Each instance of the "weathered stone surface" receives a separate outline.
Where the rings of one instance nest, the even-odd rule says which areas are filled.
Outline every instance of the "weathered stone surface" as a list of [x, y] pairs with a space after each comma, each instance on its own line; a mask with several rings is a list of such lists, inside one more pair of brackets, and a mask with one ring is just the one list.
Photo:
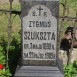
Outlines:
[[63, 68], [62, 61], [59, 60], [57, 56], [58, 55], [57, 52], [58, 52], [57, 49], [57, 37], [58, 24], [59, 8], [59, 0], [22, 0], [22, 66], [17, 68], [15, 75], [15, 77], [64, 77], [63, 72]]
[[23, 44], [23, 54], [22, 52], [23, 58], [23, 65], [56, 65], [57, 47], [57, 28], [59, 12], [59, 1], [57, 0], [39, 0], [41, 1], [37, 0], [38, 1], [33, 0], [29, 1], [30, 0], [23, 0], [22, 3], [22, 20], [23, 38], [22, 40]]
[[15, 76], [16, 77], [64, 77], [62, 73], [60, 72], [59, 68], [54, 66], [54, 67], [40, 66], [24, 66], [20, 67], [20, 68], [19, 72], [18, 70]]

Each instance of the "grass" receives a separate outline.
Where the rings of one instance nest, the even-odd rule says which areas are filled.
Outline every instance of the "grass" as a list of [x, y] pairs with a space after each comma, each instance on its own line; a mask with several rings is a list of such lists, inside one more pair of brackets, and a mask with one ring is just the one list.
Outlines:
[[[3, 37], [7, 40], [8, 38], [8, 29], [9, 21], [8, 23], [9, 16], [8, 12], [7, 14], [1, 13], [0, 14], [0, 40], [2, 36]], [[12, 37], [16, 37], [18, 40], [19, 36], [18, 34], [20, 33], [18, 33], [21, 29], [21, 21], [19, 16], [17, 15], [18, 16], [12, 15]], [[2, 5], [1, 7], [0, 5], [0, 9], [8, 9], [9, 5]], [[13, 8], [15, 10], [20, 10], [21, 9], [19, 5], [14, 5]]]

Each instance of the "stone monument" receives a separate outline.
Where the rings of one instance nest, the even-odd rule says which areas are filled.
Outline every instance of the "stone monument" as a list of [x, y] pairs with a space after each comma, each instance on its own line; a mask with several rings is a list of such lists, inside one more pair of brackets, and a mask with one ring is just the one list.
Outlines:
[[15, 77], [64, 77], [63, 73], [63, 69], [62, 68], [64, 67], [59, 67], [63, 65], [62, 64], [60, 60], [58, 58], [57, 42], [58, 32], [58, 25], [59, 9], [59, 0], [22, 0], [22, 10], [21, 14], [22, 12], [21, 18], [22, 16], [22, 56], [21, 65], [18, 65], [15, 75]]

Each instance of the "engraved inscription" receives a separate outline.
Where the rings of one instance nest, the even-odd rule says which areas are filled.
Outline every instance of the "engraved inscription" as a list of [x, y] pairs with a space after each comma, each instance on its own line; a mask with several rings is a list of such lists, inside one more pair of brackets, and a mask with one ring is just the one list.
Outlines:
[[56, 61], [56, 47], [57, 43], [56, 45], [57, 39], [57, 20], [56, 18], [52, 16], [52, 13], [49, 8], [43, 5], [35, 5], [37, 6], [33, 6], [29, 11], [28, 15], [24, 17], [23, 18], [23, 59], [26, 60], [51, 60]]

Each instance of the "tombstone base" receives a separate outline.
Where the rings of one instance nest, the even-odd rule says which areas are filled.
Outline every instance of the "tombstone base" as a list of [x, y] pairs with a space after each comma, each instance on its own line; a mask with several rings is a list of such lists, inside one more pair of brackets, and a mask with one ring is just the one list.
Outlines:
[[14, 77], [64, 77], [64, 76], [61, 72], [58, 67], [54, 66], [55, 67], [45, 66], [21, 66], [23, 67], [18, 67], [18, 70], [16, 72]]

